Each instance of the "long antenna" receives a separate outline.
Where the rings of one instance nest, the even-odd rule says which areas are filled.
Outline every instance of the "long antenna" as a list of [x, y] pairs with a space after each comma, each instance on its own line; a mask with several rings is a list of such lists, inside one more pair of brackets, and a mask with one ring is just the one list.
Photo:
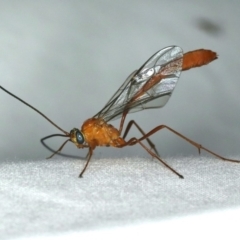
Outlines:
[[64, 130], [57, 125], [45, 115], [37, 109], [20, 98], [10, 92], [1, 86], [0, 87], [1, 89], [10, 95], [18, 100], [32, 109], [38, 113], [43, 117], [49, 122], [61, 131], [66, 135], [69, 135], [69, 133]]

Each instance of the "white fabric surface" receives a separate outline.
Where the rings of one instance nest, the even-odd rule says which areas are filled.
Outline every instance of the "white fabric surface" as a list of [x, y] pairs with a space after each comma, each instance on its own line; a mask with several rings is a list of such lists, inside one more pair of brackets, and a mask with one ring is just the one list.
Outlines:
[[[1, 221], [0, 230], [1, 239], [5, 239], [29, 237], [33, 239], [44, 236], [53, 239], [63, 238], [84, 236], [88, 239], [97, 235], [99, 236], [110, 236], [115, 234], [119, 237], [119, 232], [129, 238], [133, 234], [141, 236], [154, 234], [165, 239], [175, 234], [179, 236], [194, 236], [195, 231], [200, 231], [202, 236], [207, 236], [217, 229], [216, 236], [221, 236], [228, 229], [232, 234], [238, 230], [234, 227], [240, 219], [239, 210], [227, 212], [226, 218], [224, 210], [239, 207], [240, 203], [240, 177], [239, 173], [240, 165], [225, 162], [215, 159], [199, 157], [191, 158], [166, 159], [174, 168], [184, 175], [185, 179], [180, 179], [155, 160], [139, 158], [131, 159], [93, 159], [83, 178], [79, 180], [78, 175], [85, 161], [69, 159], [58, 159], [31, 161], [8, 160], [1, 163], [0, 172], [1, 179], [0, 190], [0, 202], [1, 206], [0, 217]], [[210, 219], [214, 219], [208, 224], [213, 224], [211, 229], [207, 223]], [[222, 226], [227, 228], [219, 228], [219, 220]]]

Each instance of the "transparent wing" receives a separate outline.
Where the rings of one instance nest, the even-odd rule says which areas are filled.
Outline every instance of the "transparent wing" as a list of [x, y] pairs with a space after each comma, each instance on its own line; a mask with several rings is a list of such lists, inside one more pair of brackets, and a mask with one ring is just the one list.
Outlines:
[[145, 109], [163, 107], [167, 102], [171, 95], [171, 94], [175, 87], [181, 72], [182, 66], [182, 61], [183, 53], [181, 48], [177, 46], [170, 46], [158, 51], [144, 63], [140, 69], [133, 72], [125, 81], [122, 85], [107, 103], [101, 111], [93, 117], [102, 118], [106, 121], [120, 118], [123, 112], [136, 112]]

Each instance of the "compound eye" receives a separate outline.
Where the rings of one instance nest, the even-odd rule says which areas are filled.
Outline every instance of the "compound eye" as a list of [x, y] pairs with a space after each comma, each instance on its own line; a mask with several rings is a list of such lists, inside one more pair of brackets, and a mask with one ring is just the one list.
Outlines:
[[84, 139], [83, 134], [79, 131], [76, 132], [76, 137], [77, 141], [79, 144], [83, 144], [84, 143]]

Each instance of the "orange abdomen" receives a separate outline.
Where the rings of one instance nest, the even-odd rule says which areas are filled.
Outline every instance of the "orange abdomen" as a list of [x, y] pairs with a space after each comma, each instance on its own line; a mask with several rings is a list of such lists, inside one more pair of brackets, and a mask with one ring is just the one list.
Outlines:
[[198, 49], [200, 50], [196, 50], [185, 53], [183, 56], [182, 71], [190, 69], [190, 68], [199, 67], [203, 65], [205, 65], [218, 58], [216, 52], [210, 51], [212, 50]]

